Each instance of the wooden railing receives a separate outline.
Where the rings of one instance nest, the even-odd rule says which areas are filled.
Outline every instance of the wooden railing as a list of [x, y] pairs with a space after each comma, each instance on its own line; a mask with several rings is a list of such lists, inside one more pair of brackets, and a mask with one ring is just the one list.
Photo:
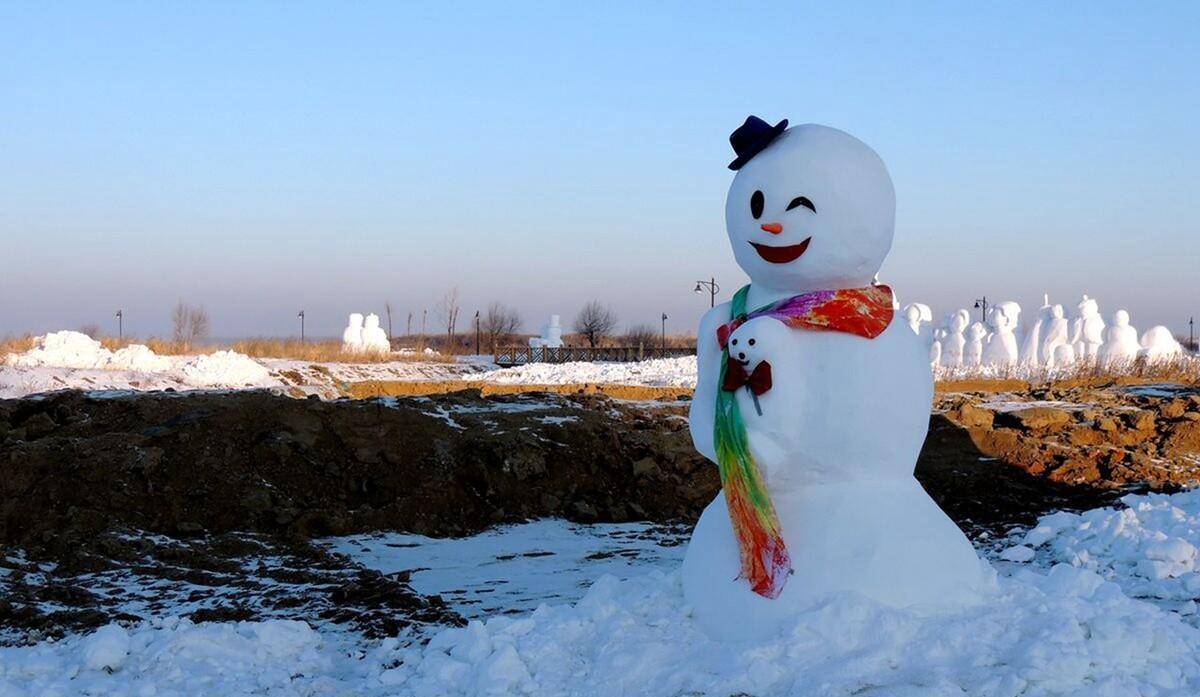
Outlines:
[[629, 347], [601, 348], [581, 348], [577, 347], [543, 348], [517, 347], [498, 351], [494, 356], [495, 363], [503, 367], [508, 367], [530, 363], [560, 363], [582, 361], [632, 362], [660, 358], [669, 358], [695, 355], [695, 348]]

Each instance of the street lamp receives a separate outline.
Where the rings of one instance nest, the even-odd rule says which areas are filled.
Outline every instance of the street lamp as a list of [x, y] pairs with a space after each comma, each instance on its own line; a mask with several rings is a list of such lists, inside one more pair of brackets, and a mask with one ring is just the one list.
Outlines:
[[478, 310], [474, 314], [475, 330], [475, 354], [480, 355], [480, 311]]
[[305, 312], [303, 309], [298, 312], [298, 317], [300, 321], [301, 343], [305, 343]]
[[981, 321], [986, 323], [986, 316], [988, 305], [988, 301], [985, 295], [981, 298], [974, 301], [974, 308], [981, 309]]
[[115, 316], [118, 320], [118, 333], [119, 339], [123, 339], [123, 310], [119, 309], [115, 312]]
[[663, 358], [665, 357], [666, 345], [666, 332], [665, 328], [668, 317], [665, 312], [661, 314], [662, 328], [662, 348], [664, 352]]
[[697, 280], [694, 292], [698, 294], [702, 294], [704, 289], [708, 290], [710, 294], [710, 307], [715, 307], [715, 297], [720, 289], [714, 278], [710, 278], [710, 281]]

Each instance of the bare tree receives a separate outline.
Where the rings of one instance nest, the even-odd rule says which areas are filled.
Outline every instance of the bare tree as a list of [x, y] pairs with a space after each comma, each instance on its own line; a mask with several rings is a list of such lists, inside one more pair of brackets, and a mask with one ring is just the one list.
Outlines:
[[493, 353], [495, 353], [497, 344], [502, 341], [506, 341], [522, 326], [522, 319], [515, 309], [498, 302], [492, 302], [481, 320], [482, 330], [487, 337]]
[[646, 324], [640, 324], [628, 327], [622, 338], [622, 343], [629, 347], [638, 347], [653, 348], [659, 345], [660, 341], [659, 333], [652, 325]]
[[173, 339], [176, 343], [186, 345], [209, 334], [210, 328], [209, 316], [203, 306], [192, 306], [181, 301], [176, 304], [172, 311]]
[[437, 312], [442, 321], [447, 333], [448, 342], [452, 342], [460, 309], [459, 302], [459, 293], [456, 286], [445, 293], [440, 300], [437, 307]]
[[389, 341], [393, 337], [392, 328], [392, 307], [389, 301], [385, 301], [385, 307], [387, 319], [387, 333]]
[[80, 328], [80, 332], [97, 341], [102, 335], [102, 330], [100, 326], [96, 324], [90, 323], [84, 325]]
[[611, 334], [617, 324], [617, 318], [614, 312], [597, 300], [589, 301], [581, 310], [574, 323], [574, 330], [586, 338], [590, 347], [595, 348], [599, 342]]

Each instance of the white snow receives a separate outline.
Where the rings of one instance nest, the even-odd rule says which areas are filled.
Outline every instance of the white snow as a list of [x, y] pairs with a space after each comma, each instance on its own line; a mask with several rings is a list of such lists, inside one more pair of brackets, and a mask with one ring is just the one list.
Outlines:
[[624, 363], [594, 362], [573, 362], [557, 364], [534, 363], [482, 373], [472, 379], [511, 384], [555, 384], [606, 383], [694, 388], [696, 383], [696, 360], [693, 356]]
[[269, 371], [259, 363], [245, 355], [230, 351], [218, 351], [211, 354], [197, 356], [184, 361], [178, 369], [190, 384], [202, 387], [243, 386], [259, 386], [263, 387], [273, 384]]
[[[656, 551], [634, 526], [579, 526], [552, 520], [499, 529], [473, 538], [431, 541], [415, 536], [344, 537], [330, 544], [385, 571], [428, 566], [413, 573], [413, 584], [435, 590], [471, 589], [449, 601], [467, 609], [491, 587], [529, 608], [541, 593], [561, 596], [527, 614], [493, 616], [437, 633], [425, 647], [407, 637], [372, 642], [347, 631], [284, 620], [196, 624], [175, 617], [22, 647], [0, 647], [0, 695], [415, 695], [699, 695], [924, 697], [1193, 695], [1200, 692], [1200, 634], [1185, 596], [1196, 572], [1193, 550], [1200, 542], [1200, 491], [1126, 498], [1124, 507], [1048, 515], [996, 553], [1004, 560], [989, 603], [949, 613], [893, 609], [849, 593], [814, 598], [779, 634], [759, 642], [717, 643], [701, 631], [683, 597], [677, 567], [678, 546]], [[1158, 576], [1145, 562], [1166, 562], [1180, 573]], [[579, 586], [589, 574], [606, 573], [584, 593]], [[592, 550], [617, 552], [616, 557], [589, 560]], [[1148, 588], [1150, 601], [1135, 598]]]
[[1126, 496], [1122, 498], [1123, 507], [1095, 509], [1081, 513], [1060, 512], [1043, 518], [1021, 538], [1022, 544], [1036, 552], [1038, 560], [1044, 564], [1064, 563], [1089, 570], [1117, 583], [1132, 597], [1150, 599], [1188, 614], [1195, 614], [1195, 600], [1200, 597], [1200, 500], [1200, 489], [1172, 495], [1155, 494]]

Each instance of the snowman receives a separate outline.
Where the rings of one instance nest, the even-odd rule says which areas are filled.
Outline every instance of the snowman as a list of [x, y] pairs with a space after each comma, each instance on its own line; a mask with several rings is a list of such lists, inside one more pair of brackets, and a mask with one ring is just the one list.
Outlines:
[[983, 349], [989, 334], [985, 325], [981, 322], [975, 322], [967, 329], [963, 360], [963, 365], [971, 367], [977, 367], [983, 364]]
[[1070, 348], [1069, 339], [1070, 339], [1069, 324], [1061, 304], [1057, 304], [1051, 307], [1049, 317], [1042, 329], [1040, 356], [1041, 364], [1049, 368], [1056, 367], [1063, 367], [1074, 362], [1074, 351], [1066, 351], [1063, 346]]
[[380, 319], [377, 314], [371, 313], [366, 316], [364, 326], [362, 330], [362, 351], [369, 353], [383, 354], [389, 352], [391, 347], [386, 333], [380, 325]]
[[1139, 343], [1137, 330], [1130, 323], [1129, 313], [1123, 309], [1119, 309], [1112, 315], [1112, 324], [1104, 329], [1104, 342], [1098, 350], [1097, 359], [1102, 366], [1113, 367], [1129, 363], [1135, 360], [1141, 347]]
[[1029, 330], [1021, 344], [1020, 353], [1020, 362], [1022, 366], [1036, 367], [1044, 362], [1039, 355], [1040, 341], [1043, 333], [1052, 317], [1052, 307], [1048, 301], [1048, 294], [1044, 294], [1042, 306], [1039, 310], [1035, 322]]
[[945, 367], [960, 367], [963, 363], [966, 340], [964, 333], [970, 322], [970, 316], [967, 310], [961, 309], [948, 315], [945, 320], [946, 337], [942, 342], [941, 364]]
[[1015, 332], [1019, 319], [1020, 307], [1016, 302], [1007, 301], [997, 305], [990, 311], [989, 316], [992, 332], [988, 338], [983, 350], [982, 360], [984, 365], [1005, 366], [1010, 366], [1016, 363], [1019, 355], [1017, 338]]
[[342, 350], [348, 353], [359, 353], [364, 350], [363, 337], [363, 327], [364, 319], [362, 313], [350, 313], [348, 320], [348, 325], [344, 331], [342, 337], [343, 341]]
[[1079, 313], [1078, 318], [1074, 320], [1072, 328], [1072, 343], [1075, 355], [1077, 360], [1091, 362], [1096, 358], [1099, 349], [1103, 342], [1104, 321], [1100, 314], [1097, 302], [1085, 294], [1078, 306]]
[[767, 637], [823, 594], [853, 592], [893, 606], [948, 607], [976, 601], [989, 575], [963, 534], [934, 503], [913, 477], [914, 465], [926, 435], [933, 391], [926, 346], [894, 312], [891, 289], [871, 283], [892, 244], [895, 200], [891, 179], [877, 154], [850, 134], [819, 125], [773, 126], [752, 116], [730, 139], [738, 156], [726, 206], [726, 227], [735, 258], [752, 282], [702, 317], [698, 343], [698, 380], [689, 421], [696, 448], [720, 468], [723, 490], [701, 515], [683, 561], [682, 584], [695, 618], [713, 637], [735, 640]]

